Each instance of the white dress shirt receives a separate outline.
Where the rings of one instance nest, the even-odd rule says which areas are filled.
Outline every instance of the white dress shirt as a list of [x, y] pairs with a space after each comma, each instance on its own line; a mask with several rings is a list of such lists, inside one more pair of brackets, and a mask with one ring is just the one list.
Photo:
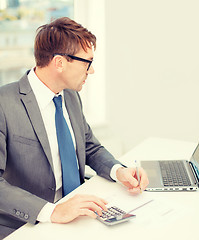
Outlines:
[[[32, 68], [28, 75], [28, 79], [37, 101], [42, 117], [47, 134], [50, 146], [51, 151], [54, 170], [55, 179], [56, 183], [56, 192], [54, 202], [62, 198], [62, 177], [61, 162], [59, 154], [58, 144], [57, 139], [55, 121], [55, 106], [53, 100], [55, 93], [50, 90], [43, 82], [39, 80], [34, 71], [34, 68]], [[37, 220], [41, 222], [50, 222], [50, 217], [56, 205], [52, 203], [47, 203], [42, 209], [38, 215]], [[63, 114], [65, 118], [67, 123], [73, 140], [74, 146], [76, 149], [76, 144], [73, 130], [70, 122], [69, 117], [64, 101], [63, 95], [63, 91], [58, 94], [63, 96], [62, 97]], [[113, 180], [117, 180], [116, 177], [116, 171], [122, 165], [117, 164], [113, 166], [110, 176]]]

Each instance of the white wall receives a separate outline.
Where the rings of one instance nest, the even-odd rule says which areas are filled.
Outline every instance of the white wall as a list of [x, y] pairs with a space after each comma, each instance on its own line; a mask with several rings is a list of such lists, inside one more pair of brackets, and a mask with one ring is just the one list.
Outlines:
[[89, 123], [94, 127], [99, 127], [99, 125], [106, 123], [106, 113], [105, 109], [106, 99], [105, 90], [106, 86], [105, 77], [106, 54], [105, 49], [105, 4], [105, 0], [74, 0], [74, 17], [77, 22], [81, 24], [94, 34], [97, 38], [97, 47], [94, 56], [94, 60], [92, 64], [95, 70], [95, 74], [89, 76], [84, 86], [80, 93], [83, 102], [84, 112]]
[[107, 0], [105, 4], [106, 22], [106, 80], [107, 118], [111, 126], [113, 131], [121, 140], [124, 144], [124, 151], [128, 150], [145, 138], [152, 136], [164, 137], [188, 141], [199, 141], [199, 13], [198, 15], [199, 4], [199, 0], [169, 0], [165, 1], [161, 0], [144, 0], [140, 1], [136, 0]]

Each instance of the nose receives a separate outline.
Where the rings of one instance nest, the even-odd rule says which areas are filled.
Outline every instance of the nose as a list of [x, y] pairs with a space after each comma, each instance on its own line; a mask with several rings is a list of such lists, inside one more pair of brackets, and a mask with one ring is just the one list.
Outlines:
[[89, 74], [93, 74], [94, 73], [94, 69], [92, 65], [91, 65], [88, 71], [86, 72]]

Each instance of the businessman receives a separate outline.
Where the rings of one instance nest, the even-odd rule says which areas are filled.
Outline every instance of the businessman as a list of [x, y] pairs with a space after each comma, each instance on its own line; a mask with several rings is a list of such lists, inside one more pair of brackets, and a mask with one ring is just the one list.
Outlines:
[[144, 170], [140, 167], [139, 174], [141, 179], [139, 186], [135, 168], [126, 168], [110, 154], [96, 139], [83, 114], [81, 101], [78, 93], [89, 75], [95, 73], [92, 64], [94, 51], [96, 47], [96, 37], [85, 28], [68, 18], [64, 17], [38, 28], [35, 40], [34, 51], [36, 66], [30, 70], [18, 81], [0, 88], [0, 233], [1, 239], [27, 222], [34, 224], [39, 222], [67, 223], [81, 215], [97, 218], [95, 212], [101, 215], [102, 209], [107, 210], [106, 201], [96, 196], [88, 195], [76, 195], [63, 203], [55, 205], [53, 204], [84, 182], [85, 165], [89, 165], [99, 175], [111, 181], [119, 181], [126, 187], [128, 191], [134, 194], [138, 193], [140, 189], [144, 190], [148, 184], [148, 179]]

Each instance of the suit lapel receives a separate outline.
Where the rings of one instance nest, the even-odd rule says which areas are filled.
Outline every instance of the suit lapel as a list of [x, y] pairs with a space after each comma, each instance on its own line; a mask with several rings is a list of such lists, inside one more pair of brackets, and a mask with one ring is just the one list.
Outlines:
[[31, 123], [36, 134], [40, 142], [44, 152], [50, 164], [52, 169], [53, 169], [52, 155], [51, 154], [50, 147], [47, 135], [43, 121], [35, 96], [30, 86], [29, 82], [26, 74], [19, 82], [19, 86], [20, 96], [26, 110]]

